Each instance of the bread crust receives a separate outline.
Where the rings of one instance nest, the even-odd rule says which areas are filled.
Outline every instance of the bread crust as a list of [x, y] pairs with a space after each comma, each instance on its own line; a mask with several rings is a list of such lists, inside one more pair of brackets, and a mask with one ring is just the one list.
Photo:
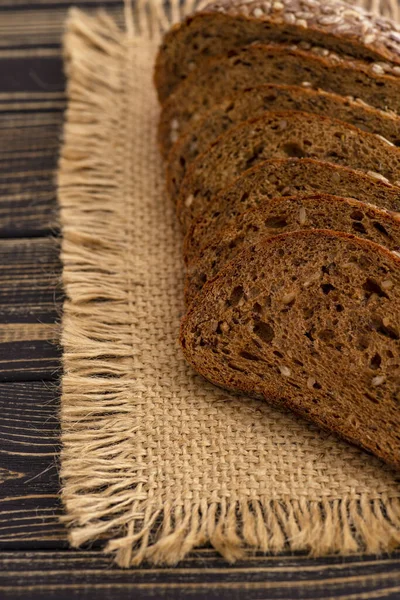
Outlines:
[[185, 232], [206, 206], [212, 206], [213, 198], [227, 185], [248, 168], [259, 163], [268, 158], [286, 158], [292, 156], [312, 157], [376, 174], [375, 170], [378, 164], [380, 171], [378, 177], [383, 176], [383, 180], [400, 184], [400, 150], [387, 144], [375, 135], [364, 132], [348, 124], [327, 117], [294, 111], [272, 111], [260, 117], [243, 122], [215, 140], [204, 153], [198, 156], [189, 169], [181, 186], [177, 206], [177, 213]]
[[180, 120], [195, 117], [199, 111], [207, 110], [227, 96], [248, 87], [270, 82], [279, 84], [298, 85], [307, 84], [314, 88], [346, 96], [354, 96], [379, 109], [390, 110], [400, 115], [400, 77], [382, 73], [373, 73], [367, 64], [363, 61], [336, 56], [321, 56], [312, 51], [282, 44], [264, 44], [256, 43], [249, 46], [237, 49], [228, 54], [208, 59], [184, 81], [179, 85], [171, 96], [163, 103], [158, 130], [158, 140], [161, 151], [166, 156], [175, 138], [174, 127]]
[[[232, 50], [255, 41], [285, 41], [294, 44], [302, 40], [312, 45], [364, 59], [371, 63], [370, 68], [372, 73], [384, 64], [388, 63], [387, 68], [400, 65], [400, 29], [398, 25], [386, 19], [372, 15], [360, 8], [331, 0], [282, 0], [278, 3], [264, 1], [242, 2], [227, 0], [209, 4], [201, 10], [189, 16], [181, 23], [174, 26], [165, 36], [156, 60], [154, 79], [160, 100], [165, 100], [177, 86], [205, 56], [211, 56]], [[222, 41], [218, 35], [222, 31], [226, 32]], [[205, 42], [200, 36], [203, 30], [206, 36]], [[190, 43], [196, 37], [196, 45]]]
[[187, 266], [203, 247], [210, 244], [217, 233], [244, 211], [261, 205], [273, 197], [293, 195], [298, 193], [309, 194], [320, 192], [355, 198], [393, 212], [400, 212], [400, 189], [380, 180], [340, 165], [318, 161], [314, 159], [269, 159], [246, 171], [218, 194], [213, 201], [213, 211], [205, 210], [190, 227], [184, 239], [183, 254]]
[[[382, 268], [397, 281], [389, 300], [383, 299], [385, 308], [390, 301], [395, 322], [399, 321], [400, 309], [400, 258], [378, 244], [349, 234], [324, 230], [294, 231], [266, 239], [244, 251], [214, 278], [206, 284], [182, 321], [180, 333], [180, 341], [184, 355], [195, 370], [215, 385], [281, 405], [375, 454], [390, 464], [400, 468], [399, 418], [397, 409], [389, 402], [389, 397], [382, 398], [379, 387], [369, 389], [372, 400], [364, 399], [362, 381], [376, 373], [355, 362], [355, 356], [362, 356], [362, 351], [352, 353], [349, 361], [343, 359], [340, 364], [349, 369], [337, 379], [335, 360], [329, 345], [325, 350], [320, 350], [320, 358], [312, 359], [312, 341], [309, 355], [302, 350], [302, 361], [314, 360], [316, 370], [320, 376], [322, 372], [317, 361], [326, 361], [331, 370], [331, 397], [313, 386], [309, 390], [307, 385], [292, 387], [287, 382], [290, 374], [281, 371], [282, 377], [268, 362], [273, 354], [270, 350], [256, 350], [256, 354], [261, 354], [261, 363], [255, 363], [251, 355], [245, 357], [249, 365], [265, 365], [265, 379], [260, 379], [254, 375], [251, 366], [248, 375], [243, 370], [243, 360], [238, 370], [229, 367], [229, 361], [235, 361], [232, 352], [226, 360], [213, 353], [214, 339], [209, 332], [218, 331], [221, 323], [229, 319], [228, 332], [219, 331], [220, 339], [227, 340], [227, 351], [237, 339], [239, 351], [241, 346], [240, 325], [243, 312], [247, 308], [224, 308], [231, 287], [244, 285], [247, 291], [251, 290], [251, 284], [247, 282], [258, 263], [269, 266], [271, 253], [290, 248], [297, 252], [296, 241], [300, 240], [300, 247], [314, 249], [315, 256], [322, 250], [332, 252], [327, 261], [336, 256], [335, 251], [343, 250], [344, 256], [349, 257], [352, 252], [365, 257], [365, 278], [372, 277]], [[365, 321], [365, 312], [374, 314], [374, 308], [368, 309], [365, 304], [360, 304], [359, 312], [349, 317], [353, 323]], [[336, 390], [346, 390], [349, 382], [349, 402], [346, 413], [342, 403], [347, 399], [335, 396]], [[397, 359], [400, 351], [398, 335], [389, 341]], [[361, 387], [354, 388], [352, 379], [358, 372]], [[396, 367], [388, 367], [390, 378], [396, 378]], [[237, 326], [230, 323], [232, 315], [239, 319]], [[263, 291], [250, 302], [263, 300]], [[281, 335], [275, 348], [284, 352], [279, 343], [283, 339]], [[353, 402], [354, 389], [358, 392], [357, 401]], [[314, 396], [319, 399], [317, 405], [312, 404]], [[257, 286], [262, 287], [262, 281], [257, 280]], [[268, 313], [261, 318], [268, 320]], [[310, 294], [314, 295], [314, 290], [310, 287]], [[287, 259], [281, 258], [282, 266]], [[337, 415], [334, 408], [338, 402]], [[344, 339], [348, 329], [343, 332]], [[265, 283], [265, 290], [270, 290]]]
[[185, 283], [185, 296], [186, 306], [190, 305], [208, 280], [214, 278], [225, 265], [236, 257], [242, 250], [262, 239], [295, 230], [327, 229], [349, 233], [355, 233], [358, 237], [371, 240], [393, 251], [400, 251], [400, 216], [394, 214], [353, 198], [346, 198], [325, 194], [315, 194], [274, 198], [266, 202], [260, 207], [246, 211], [239, 216], [228, 226], [220, 230], [208, 244], [202, 247], [187, 267]]
[[315, 114], [330, 115], [370, 133], [378, 134], [394, 145], [400, 146], [400, 118], [392, 113], [382, 111], [367, 105], [363, 102], [353, 100], [333, 93], [296, 86], [269, 84], [265, 84], [246, 89], [228, 97], [205, 113], [199, 118], [185, 126], [177, 131], [178, 139], [168, 154], [166, 175], [168, 195], [175, 201], [178, 194], [180, 185], [191, 162], [209, 146], [217, 137], [250, 116], [254, 118], [268, 111], [279, 110], [298, 110]]

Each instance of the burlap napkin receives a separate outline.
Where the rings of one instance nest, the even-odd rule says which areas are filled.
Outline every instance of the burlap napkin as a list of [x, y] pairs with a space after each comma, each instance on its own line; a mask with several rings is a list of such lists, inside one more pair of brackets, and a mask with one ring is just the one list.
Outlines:
[[161, 30], [180, 17], [177, 1], [163, 10], [157, 1], [139, 7], [133, 15], [127, 5], [123, 32], [103, 13], [95, 19], [77, 11], [70, 12], [65, 41], [69, 101], [58, 180], [63, 232], [62, 254], [66, 295], [63, 322], [64, 369], [61, 418], [63, 447], [61, 464], [62, 494], [72, 546], [102, 538], [108, 541], [106, 551], [113, 552], [119, 565], [139, 564], [144, 558], [157, 563], [175, 563], [196, 546], [209, 542], [230, 561], [249, 549], [276, 552], [287, 549], [308, 549], [315, 555], [364, 551], [375, 553], [391, 549], [400, 542], [400, 489], [394, 473], [381, 462], [294, 416], [256, 400], [235, 396], [208, 384], [186, 365], [177, 342], [179, 322], [183, 312], [181, 238], [174, 211], [164, 192], [163, 171], [155, 140], [159, 109], [152, 83], [152, 68]]

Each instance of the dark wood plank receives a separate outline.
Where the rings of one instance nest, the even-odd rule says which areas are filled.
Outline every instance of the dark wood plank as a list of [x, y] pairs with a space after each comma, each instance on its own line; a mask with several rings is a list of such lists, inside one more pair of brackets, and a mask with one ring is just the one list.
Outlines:
[[43, 88], [51, 86], [52, 91], [64, 89], [64, 79], [61, 56], [36, 56], [27, 58], [24, 56], [15, 56], [12, 61], [0, 61], [0, 79], [2, 82], [2, 87], [10, 92], [27, 91], [37, 91], [38, 87], [38, 81], [40, 81]]
[[159, 598], [177, 600], [223, 598], [252, 600], [295, 599], [326, 600], [331, 597], [339, 600], [385, 598], [400, 598], [400, 556], [372, 561], [369, 557], [357, 557], [345, 560], [337, 558], [311, 561], [307, 558], [298, 556], [269, 558], [255, 557], [228, 567], [224, 561], [215, 557], [213, 552], [203, 550], [184, 561], [176, 568], [151, 568], [147, 565], [140, 568], [121, 570], [111, 564], [110, 558], [95, 551], [44, 553], [3, 553], [0, 557], [0, 592], [8, 598], [35, 598], [64, 600], [69, 598], [108, 600], [125, 597], [143, 600]]
[[59, 383], [0, 383], [0, 548], [61, 548], [67, 546], [65, 529], [59, 522], [59, 517], [62, 513], [59, 496], [60, 487], [58, 458], [60, 447], [59, 439], [60, 429], [58, 416], [59, 404]]
[[47, 235], [57, 229], [57, 210], [54, 174], [57, 163], [59, 142], [62, 129], [63, 111], [65, 104], [63, 94], [53, 92], [47, 100], [39, 91], [31, 98], [24, 93], [0, 94], [0, 237], [27, 237]]
[[0, 381], [40, 380], [57, 378], [60, 372], [60, 350], [58, 346], [58, 322], [61, 306], [62, 292], [59, 284], [61, 268], [58, 256], [58, 245], [56, 240], [47, 238], [36, 239], [0, 240]]

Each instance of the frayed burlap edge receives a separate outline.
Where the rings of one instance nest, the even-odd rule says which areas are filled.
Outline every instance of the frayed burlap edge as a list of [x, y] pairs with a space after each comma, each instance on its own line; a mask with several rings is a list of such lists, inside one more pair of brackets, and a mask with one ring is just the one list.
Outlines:
[[[131, 318], [126, 308], [134, 287], [125, 262], [129, 248], [129, 225], [133, 218], [124, 194], [130, 193], [129, 162], [124, 159], [130, 147], [128, 74], [134, 36], [150, 34], [155, 24], [161, 30], [181, 15], [178, 3], [173, 2], [173, 10], [166, 13], [155, 3], [137, 6], [135, 17], [127, 5], [127, 32], [122, 32], [104, 12], [94, 18], [74, 9], [69, 15], [64, 45], [68, 78], [68, 106], [58, 178], [63, 235], [62, 256], [64, 267], [63, 280], [67, 297], [64, 308], [62, 343], [64, 369], [61, 416], [63, 449], [61, 458], [62, 498], [66, 511], [63, 521], [69, 528], [69, 540], [74, 547], [99, 539], [106, 540], [105, 552], [112, 552], [119, 566], [138, 565], [144, 558], [154, 563], [175, 564], [195, 547], [209, 543], [230, 562], [241, 557], [250, 549], [276, 553], [285, 550], [309, 550], [313, 556], [336, 552], [346, 554], [361, 551], [372, 553], [388, 551], [400, 544], [400, 499], [387, 497], [317, 501], [272, 500], [268, 498], [246, 501], [235, 499], [218, 503], [201, 502], [178, 505], [158, 505], [143, 492], [144, 476], [141, 459], [126, 442], [141, 426], [130, 400], [141, 383], [132, 381], [132, 364], [135, 360]], [[79, 455], [73, 450], [76, 442], [81, 450]]]

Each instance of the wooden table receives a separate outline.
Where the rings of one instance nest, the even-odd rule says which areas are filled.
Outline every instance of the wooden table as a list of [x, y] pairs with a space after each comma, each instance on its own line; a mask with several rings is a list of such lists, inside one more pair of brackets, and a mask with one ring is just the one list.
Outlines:
[[[61, 137], [65, 101], [60, 42], [63, 22], [69, 3], [62, 0], [2, 0], [0, 9], [0, 432], [0, 598], [88, 598], [105, 599], [132, 598], [205, 599], [220, 598], [256, 600], [298, 598], [339, 599], [400, 598], [400, 552], [391, 556], [338, 558], [312, 560], [302, 555], [272, 557], [256, 556], [230, 567], [210, 549], [198, 550], [176, 568], [153, 568], [147, 565], [139, 569], [121, 570], [114, 567], [109, 558], [93, 547], [80, 551], [68, 549], [65, 528], [58, 522], [62, 511], [58, 494], [60, 486], [58, 475], [59, 429], [58, 417], [61, 350], [58, 345], [59, 325], [62, 301], [58, 252], [57, 212], [54, 174]], [[86, 0], [81, 6], [91, 11], [100, 4], [121, 20], [121, 4], [116, 0], [101, 2]]]

